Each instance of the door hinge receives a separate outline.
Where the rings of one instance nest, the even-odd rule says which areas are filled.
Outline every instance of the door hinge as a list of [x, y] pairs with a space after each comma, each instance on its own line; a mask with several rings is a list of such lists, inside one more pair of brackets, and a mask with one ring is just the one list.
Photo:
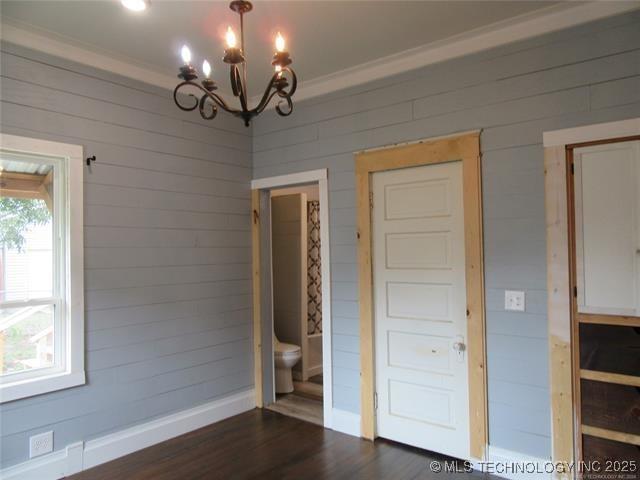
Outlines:
[[373, 209], [373, 192], [371, 192], [370, 191], [369, 196], [370, 209]]
[[577, 297], [577, 286], [574, 286], [573, 289], [573, 295], [576, 299]]
[[570, 166], [572, 176], [573, 175], [575, 174], [575, 165], [573, 161]]
[[374, 392], [374, 410], [377, 410], [378, 408], [378, 396], [377, 392]]

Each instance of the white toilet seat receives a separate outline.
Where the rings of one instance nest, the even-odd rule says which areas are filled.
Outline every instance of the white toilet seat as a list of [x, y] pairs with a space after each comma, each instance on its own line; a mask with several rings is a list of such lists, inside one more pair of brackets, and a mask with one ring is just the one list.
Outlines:
[[299, 346], [291, 344], [283, 343], [278, 342], [275, 346], [274, 351], [275, 355], [285, 357], [290, 356], [294, 356], [300, 354], [301, 350]]

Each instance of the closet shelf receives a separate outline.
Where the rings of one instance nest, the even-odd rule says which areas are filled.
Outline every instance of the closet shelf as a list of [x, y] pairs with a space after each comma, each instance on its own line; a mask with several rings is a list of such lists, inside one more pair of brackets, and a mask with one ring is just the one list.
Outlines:
[[582, 434], [590, 436], [625, 443], [640, 446], [640, 435], [630, 434], [602, 428], [600, 428], [582, 424]]
[[580, 378], [582, 379], [616, 384], [629, 386], [640, 387], [640, 376], [636, 376], [613, 373], [592, 370], [584, 369], [580, 369]]

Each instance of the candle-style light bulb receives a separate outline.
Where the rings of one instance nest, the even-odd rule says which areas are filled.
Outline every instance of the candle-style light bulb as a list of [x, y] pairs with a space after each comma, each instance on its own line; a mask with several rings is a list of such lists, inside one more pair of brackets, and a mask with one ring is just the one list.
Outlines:
[[185, 65], [189, 65], [191, 61], [191, 52], [189, 48], [185, 45], [184, 44], [181, 50], [181, 56], [183, 61]]
[[227, 47], [230, 48], [235, 48], [236, 46], [236, 37], [234, 32], [230, 26], [229, 26], [226, 33], [226, 39]]
[[126, 8], [133, 11], [138, 12], [144, 11], [148, 6], [148, 0], [121, 0], [121, 4]]
[[204, 60], [202, 66], [203, 72], [206, 78], [210, 78], [211, 72], [211, 66], [207, 60]]
[[285, 48], [285, 40], [283, 36], [282, 36], [280, 32], [278, 32], [276, 36], [275, 42], [276, 50], [279, 52], [283, 52]]

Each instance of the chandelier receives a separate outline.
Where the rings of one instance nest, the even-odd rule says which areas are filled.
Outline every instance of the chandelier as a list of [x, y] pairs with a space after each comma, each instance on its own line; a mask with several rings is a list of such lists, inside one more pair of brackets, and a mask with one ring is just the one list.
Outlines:
[[[226, 34], [226, 45], [223, 61], [229, 65], [231, 88], [234, 96], [239, 99], [240, 109], [229, 106], [221, 96], [216, 93], [217, 85], [211, 78], [211, 66], [205, 59], [202, 66], [204, 77], [200, 84], [196, 81], [198, 77], [196, 70], [191, 64], [191, 52], [185, 44], [182, 48], [181, 54], [184, 65], [180, 67], [178, 77], [183, 80], [175, 87], [173, 95], [174, 101], [179, 108], [185, 111], [192, 111], [198, 109], [202, 118], [209, 120], [214, 118], [220, 108], [244, 120], [245, 126], [249, 126], [251, 120], [265, 109], [275, 95], [279, 100], [274, 109], [282, 116], [289, 116], [293, 109], [292, 97], [297, 87], [297, 79], [295, 73], [289, 66], [292, 62], [289, 54], [285, 49], [285, 40], [278, 31], [275, 41], [276, 50], [272, 61], [275, 71], [269, 82], [259, 103], [253, 109], [248, 106], [245, 51], [244, 44], [244, 15], [253, 9], [251, 2], [244, 0], [235, 0], [230, 3], [230, 9], [240, 15], [240, 44], [238, 49], [236, 35], [229, 25]], [[189, 93], [185, 104], [179, 100], [181, 90], [195, 88], [203, 93], [199, 99], [193, 93]]]

